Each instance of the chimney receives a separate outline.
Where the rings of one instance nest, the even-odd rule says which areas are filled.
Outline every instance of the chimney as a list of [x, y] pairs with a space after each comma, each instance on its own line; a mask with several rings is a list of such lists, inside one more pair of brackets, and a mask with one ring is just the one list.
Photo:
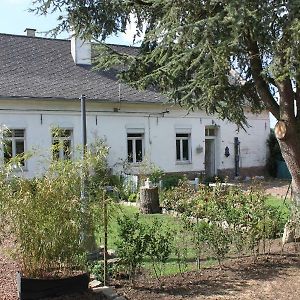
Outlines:
[[26, 28], [24, 31], [28, 37], [35, 37], [35, 35], [36, 29]]
[[82, 65], [91, 65], [91, 43], [90, 41], [86, 41], [78, 37], [77, 37], [73, 34], [71, 38], [71, 53], [75, 64]]

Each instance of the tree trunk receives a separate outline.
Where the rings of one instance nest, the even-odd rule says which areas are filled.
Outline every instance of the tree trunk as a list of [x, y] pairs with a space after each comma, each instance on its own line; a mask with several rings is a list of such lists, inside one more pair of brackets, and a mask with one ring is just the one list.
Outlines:
[[281, 140], [279, 140], [279, 143], [283, 157], [291, 174], [292, 178], [292, 193], [294, 202], [296, 206], [300, 207], [300, 135], [297, 124], [287, 123], [287, 129], [286, 136]]
[[159, 202], [158, 187], [141, 187], [140, 190], [140, 212], [146, 214], [160, 213], [161, 211], [161, 207], [160, 209]]

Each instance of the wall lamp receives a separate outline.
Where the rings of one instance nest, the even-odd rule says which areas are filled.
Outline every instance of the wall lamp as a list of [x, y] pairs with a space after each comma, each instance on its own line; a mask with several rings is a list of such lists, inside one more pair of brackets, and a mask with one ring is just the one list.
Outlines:
[[227, 145], [225, 148], [225, 154], [224, 152], [225, 157], [229, 157], [230, 155], [229, 148]]

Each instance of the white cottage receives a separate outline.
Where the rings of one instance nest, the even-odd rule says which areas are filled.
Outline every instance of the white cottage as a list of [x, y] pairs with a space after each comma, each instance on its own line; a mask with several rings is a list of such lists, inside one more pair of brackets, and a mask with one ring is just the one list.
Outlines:
[[[266, 142], [269, 132], [269, 116], [267, 112], [256, 115], [246, 112], [250, 126], [246, 132], [242, 130], [238, 131], [236, 125], [205, 114], [201, 111], [189, 113], [180, 107], [166, 102], [163, 96], [151, 91], [138, 91], [118, 81], [114, 70], [106, 71], [94, 71], [91, 66], [91, 44], [74, 39], [64, 40], [35, 37], [33, 29], [27, 29], [27, 36], [0, 34], [0, 124], [8, 127], [11, 131], [4, 138], [8, 147], [1, 150], [2, 159], [8, 159], [27, 150], [36, 149], [48, 157], [52, 157], [51, 146], [60, 140], [64, 141], [64, 147], [56, 153], [56, 157], [62, 159], [70, 157], [66, 150], [68, 148], [76, 149], [76, 145], [81, 145], [80, 95], [86, 95], [87, 133], [88, 142], [92, 142], [96, 137], [104, 139], [110, 148], [108, 163], [115, 172], [121, 171], [123, 162], [127, 160], [133, 166], [137, 166], [145, 158], [168, 173], [205, 174], [211, 176], [216, 174], [243, 175], [262, 174], [266, 161], [267, 146]], [[24, 163], [24, 174], [29, 177], [37, 176], [44, 169], [40, 157], [33, 157]], [[134, 53], [137, 49], [132, 47], [112, 45], [113, 49], [123, 52]], [[52, 131], [53, 126], [63, 129], [61, 136], [54, 137]]]

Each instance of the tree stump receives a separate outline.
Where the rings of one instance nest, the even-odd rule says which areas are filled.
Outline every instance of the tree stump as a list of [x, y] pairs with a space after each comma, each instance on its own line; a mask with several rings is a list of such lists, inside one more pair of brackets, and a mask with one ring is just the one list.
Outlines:
[[140, 212], [144, 214], [146, 214], [161, 213], [161, 209], [159, 205], [159, 200], [158, 187], [146, 187], [144, 186], [140, 188]]

